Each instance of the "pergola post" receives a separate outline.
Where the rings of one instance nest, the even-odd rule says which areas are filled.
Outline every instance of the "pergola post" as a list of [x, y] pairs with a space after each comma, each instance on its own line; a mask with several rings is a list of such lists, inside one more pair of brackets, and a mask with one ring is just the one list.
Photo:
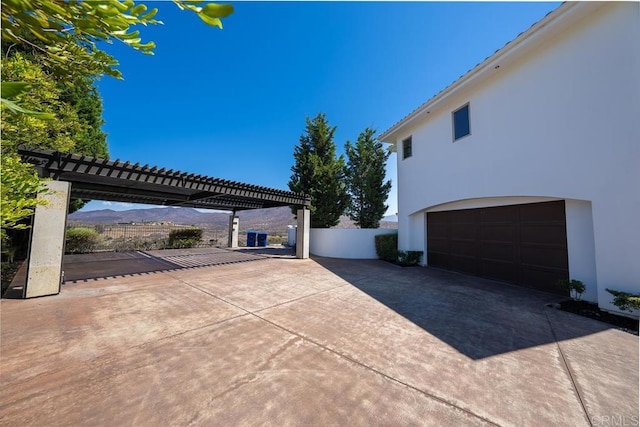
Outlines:
[[239, 218], [234, 211], [229, 219], [228, 242], [228, 248], [238, 248], [239, 224]]
[[23, 292], [23, 297], [28, 298], [58, 294], [60, 290], [62, 281], [62, 267], [65, 243], [66, 220], [70, 194], [71, 183], [63, 181], [49, 181], [45, 183], [47, 191], [38, 195], [38, 199], [45, 199], [48, 203], [44, 205], [38, 205], [35, 210], [29, 248], [26, 285]]
[[296, 243], [296, 257], [300, 259], [304, 259], [309, 258], [309, 245], [310, 223], [310, 211], [306, 207], [297, 211], [297, 220]]

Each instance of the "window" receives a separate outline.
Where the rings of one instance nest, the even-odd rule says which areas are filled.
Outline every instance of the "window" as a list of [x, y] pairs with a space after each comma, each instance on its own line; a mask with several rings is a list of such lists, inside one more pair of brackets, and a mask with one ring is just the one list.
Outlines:
[[459, 139], [470, 134], [470, 125], [469, 104], [465, 105], [452, 113], [453, 117], [453, 125], [454, 141]]
[[411, 136], [402, 141], [403, 155], [403, 159], [405, 159], [412, 156], [412, 138]]

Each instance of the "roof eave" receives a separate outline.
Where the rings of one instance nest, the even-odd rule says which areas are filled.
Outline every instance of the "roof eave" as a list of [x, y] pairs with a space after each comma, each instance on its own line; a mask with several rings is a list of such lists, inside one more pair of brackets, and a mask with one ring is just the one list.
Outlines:
[[379, 138], [383, 142], [395, 145], [403, 132], [418, 120], [425, 119], [430, 110], [435, 109], [438, 105], [447, 100], [454, 94], [470, 85], [495, 67], [498, 62], [519, 51], [521, 47], [540, 35], [542, 30], [548, 27], [550, 23], [561, 19], [577, 8], [599, 7], [599, 5], [585, 5], [581, 2], [565, 2], [557, 8], [550, 12], [543, 18], [535, 23], [501, 48], [474, 67], [451, 84], [435, 95], [398, 122], [382, 133]]

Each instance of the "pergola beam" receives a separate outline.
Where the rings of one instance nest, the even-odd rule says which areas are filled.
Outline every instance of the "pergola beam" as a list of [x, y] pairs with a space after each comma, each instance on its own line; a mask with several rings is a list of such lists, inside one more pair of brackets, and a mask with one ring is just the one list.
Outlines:
[[191, 205], [196, 201], [199, 207], [217, 209], [216, 204], [226, 210], [238, 201], [237, 209], [244, 209], [283, 206], [310, 206], [309, 196], [292, 192], [231, 181], [161, 168], [104, 159], [45, 150], [20, 147], [19, 152], [24, 160], [34, 164], [42, 176], [47, 176], [72, 183], [72, 197], [84, 191], [89, 191], [102, 195], [101, 199], [106, 201], [105, 197], [125, 195], [139, 197], [147, 204], [151, 198], [157, 204]]

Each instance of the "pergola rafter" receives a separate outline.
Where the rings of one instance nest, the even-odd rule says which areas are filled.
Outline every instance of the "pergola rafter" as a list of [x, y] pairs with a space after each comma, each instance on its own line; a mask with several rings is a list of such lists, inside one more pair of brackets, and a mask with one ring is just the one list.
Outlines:
[[23, 160], [35, 165], [41, 176], [71, 182], [71, 197], [98, 200], [116, 201], [238, 211], [243, 210], [287, 206], [309, 207], [311, 202], [309, 196], [292, 192], [242, 183], [146, 165], [135, 164], [55, 151], [20, 147], [19, 152]]

